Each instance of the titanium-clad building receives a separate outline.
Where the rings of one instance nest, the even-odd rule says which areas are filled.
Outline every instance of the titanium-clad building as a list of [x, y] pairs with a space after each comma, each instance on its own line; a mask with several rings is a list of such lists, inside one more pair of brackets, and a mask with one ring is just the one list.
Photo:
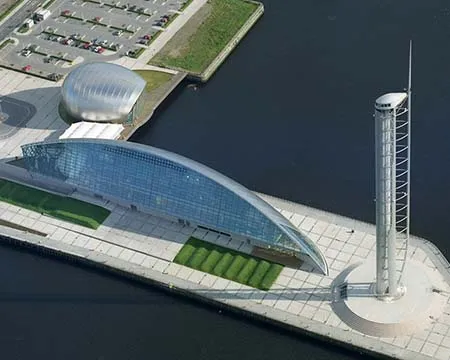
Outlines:
[[325, 258], [314, 243], [276, 210], [252, 192], [236, 182], [201, 164], [176, 154], [157, 148], [123, 141], [84, 139], [72, 139], [53, 142], [42, 142], [21, 146], [27, 168], [32, 176], [42, 176], [60, 180], [79, 189], [155, 215], [164, 216], [184, 224], [198, 225], [245, 239], [254, 245], [283, 252], [299, 258], [313, 265], [327, 275], [328, 269]]
[[81, 65], [67, 75], [63, 83], [61, 92], [62, 96], [61, 103], [64, 113], [67, 113], [69, 117], [77, 121], [111, 122], [118, 123], [132, 123], [140, 111], [140, 97], [146, 86], [146, 81], [136, 73], [122, 66], [105, 62], [94, 62]]

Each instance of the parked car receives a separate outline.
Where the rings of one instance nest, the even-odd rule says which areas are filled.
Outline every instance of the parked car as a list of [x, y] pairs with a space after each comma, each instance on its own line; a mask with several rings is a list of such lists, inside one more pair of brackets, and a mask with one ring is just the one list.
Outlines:
[[27, 72], [31, 71], [32, 68], [31, 65], [27, 65], [23, 67], [22, 70]]
[[149, 34], [145, 34], [143, 37], [143, 39], [148, 40], [150, 40], [152, 37], [153, 36]]
[[105, 48], [100, 47], [97, 52], [97, 53], [102, 54], [105, 50]]
[[146, 45], [148, 44], [148, 40], [146, 39], [140, 39], [138, 42], [139, 44]]
[[67, 16], [71, 15], [71, 14], [70, 10], [64, 10], [60, 13], [63, 15]]
[[123, 34], [123, 30], [117, 30], [113, 32], [113, 35], [117, 36], [121, 36]]
[[30, 57], [32, 53], [33, 52], [27, 49], [25, 50], [23, 50], [21, 54], [22, 54], [22, 56], [26, 57]]

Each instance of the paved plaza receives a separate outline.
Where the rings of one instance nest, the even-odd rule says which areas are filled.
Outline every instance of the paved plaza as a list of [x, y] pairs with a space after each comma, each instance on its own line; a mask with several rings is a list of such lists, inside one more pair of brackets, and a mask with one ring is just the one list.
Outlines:
[[333, 280], [342, 270], [350, 265], [375, 256], [375, 226], [367, 224], [264, 195], [259, 194], [293, 222], [296, 226], [316, 241], [325, 255], [330, 266], [330, 276], [326, 277], [312, 272], [310, 266], [305, 264], [297, 269], [285, 267], [270, 291], [262, 291], [173, 263], [175, 256], [190, 236], [233, 248], [248, 253], [252, 250], [251, 246], [215, 232], [181, 225], [177, 223], [131, 210], [114, 204], [75, 193], [74, 197], [108, 207], [112, 212], [103, 225], [96, 230], [92, 230], [11, 205], [0, 202], [0, 220], [45, 233], [46, 237], [30, 235], [7, 228], [1, 228], [3, 233], [14, 233], [14, 237], [103, 263], [143, 276], [195, 292], [199, 295], [245, 309], [323, 335], [403, 359], [432, 359], [445, 360], [450, 358], [450, 312], [448, 283], [450, 284], [449, 264], [432, 244], [419, 238], [411, 238], [410, 259], [427, 265], [428, 270], [441, 278], [447, 285], [434, 295], [441, 298], [446, 305], [445, 311], [412, 335], [387, 338], [381, 338], [362, 334], [349, 327], [336, 316], [332, 309], [333, 296], [331, 287]]

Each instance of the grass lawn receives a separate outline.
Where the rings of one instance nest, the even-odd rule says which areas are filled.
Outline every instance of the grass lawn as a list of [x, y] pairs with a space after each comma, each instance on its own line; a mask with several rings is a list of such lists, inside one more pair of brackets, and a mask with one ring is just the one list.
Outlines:
[[176, 256], [173, 262], [183, 265], [246, 285], [263, 290], [269, 290], [283, 268], [283, 265], [253, 257], [249, 255], [232, 250], [191, 237]]
[[134, 70], [137, 74], [141, 76], [147, 83], [146, 86], [145, 91], [149, 92], [159, 87], [172, 79], [173, 75], [168, 73], [150, 70]]
[[89, 228], [96, 229], [109, 215], [110, 211], [99, 206], [75, 199], [57, 195], [26, 186], [2, 179], [0, 179], [0, 201], [2, 201], [34, 211], [50, 215], [56, 218], [84, 226]]
[[211, 10], [207, 18], [187, 40], [187, 44], [173, 52], [173, 44], [177, 40], [173, 40], [172, 47], [170, 40], [167, 45], [167, 51], [164, 49], [151, 60], [151, 63], [168, 67], [172, 67], [195, 73], [202, 73], [224, 48], [233, 37], [255, 11], [258, 5], [244, 0], [209, 0], [207, 5], [211, 5]]

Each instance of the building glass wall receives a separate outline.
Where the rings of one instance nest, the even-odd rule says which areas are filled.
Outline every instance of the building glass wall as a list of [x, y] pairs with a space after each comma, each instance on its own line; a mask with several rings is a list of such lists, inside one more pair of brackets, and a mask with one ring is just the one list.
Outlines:
[[313, 242], [298, 231], [293, 230], [294, 226], [266, 203], [242, 186], [210, 169], [193, 161], [160, 149], [127, 142], [100, 140], [62, 140], [54, 143], [40, 143], [24, 145], [22, 149], [29, 171], [61, 180], [82, 189], [108, 197], [113, 197], [130, 203], [142, 209], [185, 220], [226, 233], [239, 235], [255, 240], [268, 246], [297, 254], [307, 255], [323, 272], [327, 273], [327, 266], [324, 258]]

